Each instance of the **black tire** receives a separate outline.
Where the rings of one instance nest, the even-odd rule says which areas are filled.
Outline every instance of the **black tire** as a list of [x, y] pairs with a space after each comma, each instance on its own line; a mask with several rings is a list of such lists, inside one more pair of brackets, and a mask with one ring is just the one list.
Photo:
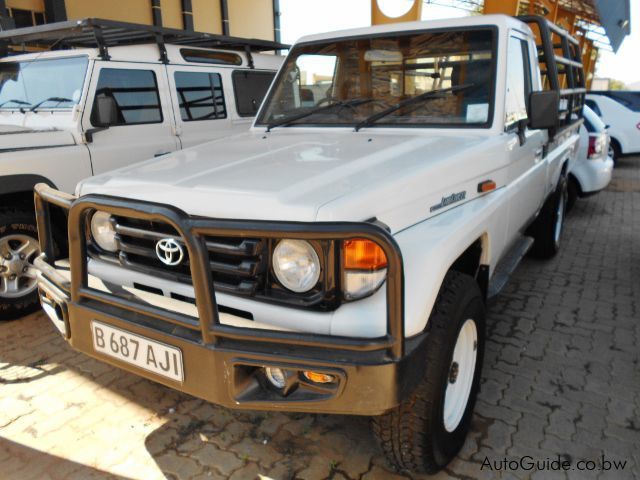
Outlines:
[[[0, 238], [10, 235], [23, 235], [31, 237], [37, 241], [38, 237], [35, 217], [34, 213], [24, 209], [10, 208], [0, 209]], [[8, 298], [0, 295], [0, 321], [12, 320], [36, 311], [39, 307], [39, 303], [36, 289], [24, 296], [15, 298]]]
[[569, 212], [572, 210], [576, 202], [580, 195], [580, 187], [576, 179], [572, 175], [568, 182], [568, 194], [567, 198], [566, 211]]
[[[411, 395], [393, 410], [381, 416], [372, 418], [373, 430], [382, 450], [390, 463], [399, 471], [434, 473], [446, 466], [455, 456], [463, 445], [471, 423], [472, 414], [478, 390], [485, 342], [485, 307], [480, 289], [476, 281], [468, 275], [452, 271], [444, 279], [428, 323], [427, 364], [414, 366], [424, 370], [422, 380]], [[468, 319], [473, 319], [478, 337], [475, 345], [476, 361], [469, 394], [464, 412], [455, 429], [447, 430], [444, 417], [445, 394], [454, 368], [452, 364], [453, 354], [459, 332]]]
[[529, 253], [532, 257], [540, 259], [549, 259], [555, 256], [558, 252], [560, 248], [560, 241], [566, 215], [566, 209], [568, 198], [568, 183], [566, 175], [562, 174], [555, 191], [549, 196], [537, 218], [529, 228], [527, 234], [533, 237], [534, 243]]
[[622, 156], [621, 148], [617, 140], [611, 137], [610, 141], [609, 150], [609, 154], [612, 158], [614, 163], [614, 167], [617, 166], [619, 158]]

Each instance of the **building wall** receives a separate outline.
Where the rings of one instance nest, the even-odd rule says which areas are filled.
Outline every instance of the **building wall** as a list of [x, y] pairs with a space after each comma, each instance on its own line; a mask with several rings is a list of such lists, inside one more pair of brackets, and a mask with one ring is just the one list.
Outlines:
[[44, 4], [43, 0], [6, 0], [5, 2], [7, 8], [14, 8], [33, 11], [40, 12], [44, 12]]
[[162, 15], [162, 25], [165, 27], [182, 29], [184, 28], [182, 14], [182, 9], [181, 0], [161, 0], [160, 3]]
[[194, 27], [195, 31], [205, 32], [217, 34], [222, 34], [222, 21], [220, 5], [220, 1], [204, 0], [192, 0]]
[[152, 23], [151, 0], [146, 0], [65, 0], [67, 18], [71, 20], [92, 17], [123, 21], [151, 25]]
[[272, 0], [227, 0], [229, 12], [230, 30], [230, 35], [234, 36], [243, 37], [256, 38], [270, 40], [274, 40], [273, 9], [273, 4]]
[[[66, 10], [66, 19], [72, 20], [90, 17], [116, 20], [149, 25], [153, 25], [152, 0], [5, 0], [6, 7], [36, 12], [51, 12], [45, 7], [47, 2], [59, 5], [64, 15]], [[274, 40], [273, 0], [226, 0], [229, 19], [230, 35], [244, 37]], [[193, 16], [194, 30], [218, 34], [223, 34], [221, 0], [190, 0]], [[183, 0], [159, 0], [163, 27], [184, 29], [183, 8]], [[45, 21], [50, 22], [55, 20], [48, 14]]]

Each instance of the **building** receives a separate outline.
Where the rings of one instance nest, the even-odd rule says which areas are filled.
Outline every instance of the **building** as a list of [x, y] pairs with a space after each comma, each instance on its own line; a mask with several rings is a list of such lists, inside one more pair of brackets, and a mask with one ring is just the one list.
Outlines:
[[0, 28], [4, 29], [26, 27], [48, 23], [92, 17], [189, 30], [242, 37], [279, 41], [279, 0], [79, 0], [0, 0]]

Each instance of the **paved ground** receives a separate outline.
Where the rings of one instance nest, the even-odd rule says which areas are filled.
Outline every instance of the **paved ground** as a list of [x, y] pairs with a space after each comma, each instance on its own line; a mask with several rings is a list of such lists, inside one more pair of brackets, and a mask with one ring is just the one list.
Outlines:
[[[563, 252], [551, 262], [525, 261], [492, 308], [488, 319], [489, 339], [483, 374], [483, 382], [472, 431], [461, 454], [439, 478], [517, 477], [550, 478], [640, 478], [640, 213], [640, 158], [623, 159], [607, 192], [578, 203], [568, 222]], [[395, 478], [372, 441], [366, 419], [353, 417], [238, 413], [220, 408], [114, 369], [71, 351], [40, 313], [21, 320], [0, 325], [0, 479], [175, 478], [255, 478], [258, 474], [273, 478], [391, 479]], [[582, 466], [599, 468], [603, 454], [606, 461], [627, 461], [624, 470], [587, 472], [575, 470], [565, 473], [537, 470], [497, 471], [502, 459], [556, 459], [558, 455], [577, 469], [579, 459], [598, 462]]]

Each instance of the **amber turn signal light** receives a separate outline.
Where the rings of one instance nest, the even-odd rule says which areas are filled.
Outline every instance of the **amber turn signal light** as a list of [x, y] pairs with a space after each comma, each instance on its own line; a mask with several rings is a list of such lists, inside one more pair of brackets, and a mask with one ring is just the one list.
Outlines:
[[478, 184], [478, 193], [483, 193], [491, 191], [496, 189], [496, 184], [495, 182], [491, 180], [487, 180], [482, 182]]
[[346, 270], [379, 270], [387, 267], [387, 259], [385, 254], [381, 247], [373, 241], [365, 239], [351, 239], [344, 241], [343, 256], [343, 265]]
[[305, 378], [315, 383], [319, 383], [323, 384], [330, 383], [334, 382], [335, 378], [333, 375], [326, 374], [318, 372], [308, 371], [304, 371], [303, 374]]

